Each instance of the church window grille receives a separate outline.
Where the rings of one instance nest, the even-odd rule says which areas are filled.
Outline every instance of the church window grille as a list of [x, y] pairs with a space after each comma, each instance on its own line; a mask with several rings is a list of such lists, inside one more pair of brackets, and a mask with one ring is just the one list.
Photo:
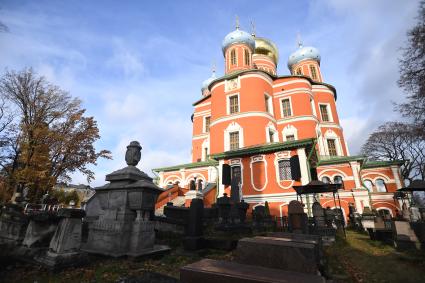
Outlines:
[[244, 50], [245, 60], [245, 65], [250, 65], [250, 55], [248, 50], [246, 49]]
[[330, 182], [330, 178], [326, 176], [325, 176], [321, 178], [321, 181], [326, 184], [329, 184]]
[[310, 68], [311, 76], [313, 80], [317, 80], [317, 74], [315, 66], [310, 66]]
[[337, 156], [337, 152], [336, 147], [335, 139], [327, 139], [328, 149], [330, 157], [331, 156]]
[[279, 178], [281, 181], [284, 180], [291, 180], [292, 178], [290, 162], [289, 160], [280, 160], [278, 161], [279, 173]]
[[302, 73], [301, 68], [297, 68], [296, 73], [298, 75], [302, 75]]
[[329, 116], [328, 109], [327, 105], [320, 105], [320, 110], [323, 123], [324, 122], [326, 122], [330, 121]]
[[239, 149], [239, 132], [232, 132], [229, 134], [230, 140], [230, 150], [235, 150]]
[[210, 126], [210, 116], [206, 117], [205, 118], [205, 132], [209, 132]]
[[230, 114], [231, 114], [239, 112], [239, 105], [238, 96], [236, 95], [229, 97], [230, 108], [229, 106]]
[[294, 141], [295, 140], [295, 136], [293, 135], [287, 135], [286, 137], [286, 141]]
[[283, 117], [288, 117], [292, 115], [291, 110], [290, 100], [288, 99], [283, 99], [282, 102], [282, 113]]
[[231, 57], [230, 55], [231, 59], [231, 65], [236, 65], [236, 51], [237, 50], [233, 49], [231, 51]]

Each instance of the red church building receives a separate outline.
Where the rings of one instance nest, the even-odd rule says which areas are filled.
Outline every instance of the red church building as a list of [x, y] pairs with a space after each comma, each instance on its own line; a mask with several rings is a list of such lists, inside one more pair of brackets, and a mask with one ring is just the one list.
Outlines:
[[[320, 67], [321, 57], [318, 49], [300, 44], [298, 49], [289, 56], [288, 63], [290, 75], [277, 75], [277, 67], [279, 52], [273, 41], [243, 31], [237, 25], [236, 30], [225, 36], [222, 47], [225, 63], [224, 76], [216, 77], [215, 73], [202, 84], [202, 96], [193, 105], [192, 163], [154, 169], [159, 177], [159, 185], [168, 190], [179, 188], [185, 194], [186, 204], [194, 197], [202, 197], [207, 207], [225, 193], [230, 193], [230, 186], [223, 185], [223, 168], [230, 166], [231, 177], [238, 180], [241, 198], [252, 208], [267, 201], [272, 214], [279, 217], [286, 216], [289, 202], [297, 198], [293, 186], [304, 185], [315, 179], [327, 182], [343, 184], [339, 194], [343, 213], [348, 217], [349, 204], [354, 205], [360, 214], [366, 206], [394, 216], [400, 205], [393, 200], [393, 193], [404, 184], [399, 170], [404, 161], [390, 162], [368, 162], [365, 156], [352, 156], [349, 152], [337, 111], [337, 90], [331, 85], [324, 82]], [[333, 197], [325, 193], [316, 197], [324, 207], [335, 208]], [[189, 191], [191, 184], [199, 191]], [[312, 196], [305, 201], [314, 202]], [[157, 206], [165, 204], [165, 200]]]

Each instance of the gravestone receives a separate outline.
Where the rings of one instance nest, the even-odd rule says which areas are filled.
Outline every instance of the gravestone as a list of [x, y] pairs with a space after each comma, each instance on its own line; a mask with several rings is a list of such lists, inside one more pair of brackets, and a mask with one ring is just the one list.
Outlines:
[[1, 209], [0, 222], [0, 243], [5, 243], [17, 245], [21, 244], [25, 236], [29, 221], [27, 216], [23, 213], [23, 209], [19, 205], [13, 204], [7, 204]]
[[223, 195], [224, 196], [217, 199], [217, 206], [219, 219], [219, 223], [221, 224], [225, 224], [229, 223], [230, 218], [230, 214], [231, 206], [230, 199], [225, 192]]
[[326, 227], [325, 219], [324, 210], [320, 204], [319, 202], [314, 202], [312, 206], [313, 217], [314, 219], [315, 227], [320, 228]]
[[308, 220], [307, 215], [304, 211], [302, 204], [298, 201], [294, 200], [289, 203], [288, 208], [288, 228], [290, 232], [297, 233], [307, 233], [308, 231]]
[[185, 266], [180, 269], [180, 280], [185, 283], [215, 283], [219, 282], [228, 283], [287, 283], [291, 282], [304, 283], [323, 283], [325, 282], [324, 278], [318, 275], [311, 274], [307, 274], [296, 272], [250, 265], [242, 264], [234, 262], [221, 261], [209, 259], [204, 259], [202, 260]]
[[185, 236], [183, 242], [185, 250], [195, 250], [203, 248], [203, 213], [204, 207], [203, 200], [199, 199], [193, 199], [190, 205], [189, 213], [186, 225], [185, 226]]
[[234, 254], [236, 262], [245, 264], [294, 271], [313, 274], [317, 274], [319, 270], [319, 256], [317, 248], [317, 244], [305, 240], [291, 241], [293, 240], [283, 238], [261, 237], [255, 237], [253, 238], [244, 238], [239, 240], [237, 248]]
[[86, 260], [86, 254], [80, 251], [82, 234], [82, 219], [85, 215], [85, 211], [80, 209], [71, 209], [63, 208], [58, 211], [58, 216], [60, 221], [50, 242], [49, 249], [46, 254], [36, 257], [35, 260], [40, 263], [44, 264], [51, 268], [60, 268], [68, 266], [75, 266], [85, 262]]
[[25, 237], [22, 243], [22, 245], [28, 248], [39, 247], [48, 247], [51, 239], [55, 232], [59, 219], [54, 215], [44, 211], [40, 212], [36, 212], [30, 215], [29, 216], [30, 221], [26, 231]]
[[111, 182], [102, 187], [96, 188], [94, 196], [89, 200], [86, 207], [86, 211], [89, 216], [88, 227], [88, 238], [82, 249], [87, 252], [101, 254], [116, 257], [127, 255], [132, 256], [138, 256], [170, 250], [165, 246], [154, 245], [155, 237], [155, 222], [153, 221], [155, 205], [158, 195], [164, 191], [156, 186], [148, 175], [136, 168], [141, 156], [141, 146], [137, 141], [133, 141], [127, 148], [125, 159], [128, 166], [122, 169], [116, 171], [106, 176], [106, 181]]

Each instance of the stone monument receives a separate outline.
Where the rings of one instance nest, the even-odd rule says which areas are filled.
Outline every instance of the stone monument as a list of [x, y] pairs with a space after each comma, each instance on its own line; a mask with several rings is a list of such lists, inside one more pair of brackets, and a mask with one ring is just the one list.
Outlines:
[[82, 249], [88, 252], [112, 256], [117, 257], [126, 255], [135, 257], [170, 250], [167, 246], [154, 245], [155, 237], [154, 227], [155, 223], [153, 220], [156, 201], [159, 195], [163, 190], [154, 184], [149, 176], [135, 167], [141, 159], [141, 147], [138, 141], [132, 141], [127, 147], [125, 159], [128, 166], [124, 168], [107, 175], [105, 180], [111, 183], [95, 189], [95, 194], [87, 203], [86, 209], [88, 222], [88, 237]]

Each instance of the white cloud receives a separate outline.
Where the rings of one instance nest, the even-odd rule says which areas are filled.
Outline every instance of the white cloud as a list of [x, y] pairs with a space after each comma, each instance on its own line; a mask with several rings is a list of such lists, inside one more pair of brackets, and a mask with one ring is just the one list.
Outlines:
[[113, 55], [105, 63], [108, 68], [116, 69], [122, 72], [127, 76], [137, 76], [143, 74], [145, 71], [145, 67], [142, 61], [141, 57], [139, 53], [129, 49], [129, 45], [121, 39], [115, 39], [114, 44]]

